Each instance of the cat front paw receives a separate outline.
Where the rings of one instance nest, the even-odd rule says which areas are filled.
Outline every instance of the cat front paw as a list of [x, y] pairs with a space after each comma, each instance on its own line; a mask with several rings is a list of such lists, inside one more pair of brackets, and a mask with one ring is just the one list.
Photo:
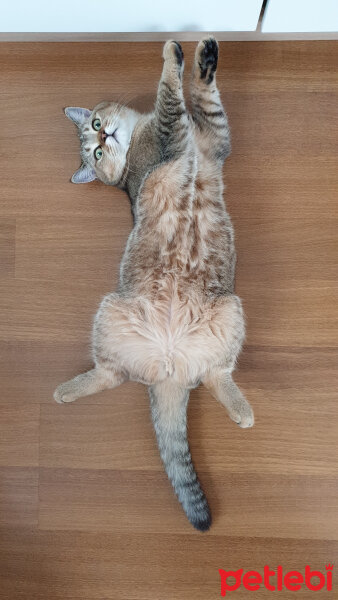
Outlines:
[[218, 59], [218, 44], [215, 38], [211, 36], [203, 39], [199, 42], [196, 51], [196, 60], [200, 73], [200, 78], [205, 80], [206, 83], [209, 84], [213, 81], [215, 72], [217, 67]]
[[178, 67], [182, 67], [184, 59], [184, 54], [181, 45], [176, 41], [172, 40], [168, 40], [165, 44], [163, 48], [163, 56], [164, 60], [169, 61], [174, 61]]

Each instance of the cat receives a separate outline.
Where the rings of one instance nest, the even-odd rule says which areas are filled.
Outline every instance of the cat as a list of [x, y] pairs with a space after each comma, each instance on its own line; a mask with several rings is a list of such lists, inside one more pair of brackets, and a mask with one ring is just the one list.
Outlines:
[[85, 183], [97, 179], [125, 190], [130, 198], [134, 221], [121, 264], [117, 290], [104, 298], [96, 315], [93, 330], [93, 355], [95, 368], [57, 387], [54, 396], [57, 402], [66, 403], [108, 388], [113, 388], [128, 380], [141, 382], [148, 386], [152, 418], [160, 452], [167, 474], [191, 524], [200, 531], [209, 530], [211, 523], [211, 513], [193, 466], [187, 438], [187, 407], [190, 390], [202, 382], [226, 408], [231, 419], [243, 428], [253, 426], [254, 418], [250, 405], [232, 379], [232, 373], [244, 339], [245, 327], [241, 302], [234, 292], [235, 258], [233, 229], [223, 201], [222, 166], [230, 151], [230, 135], [228, 122], [216, 84], [218, 45], [214, 37], [206, 37], [197, 45], [191, 83], [191, 114], [186, 109], [182, 87], [184, 61], [181, 45], [174, 41], [166, 42], [163, 49], [163, 68], [153, 113], [144, 115], [124, 106], [107, 102], [101, 103], [92, 110], [75, 107], [65, 108], [65, 114], [77, 125], [81, 143], [82, 166], [72, 176], [73, 183]]

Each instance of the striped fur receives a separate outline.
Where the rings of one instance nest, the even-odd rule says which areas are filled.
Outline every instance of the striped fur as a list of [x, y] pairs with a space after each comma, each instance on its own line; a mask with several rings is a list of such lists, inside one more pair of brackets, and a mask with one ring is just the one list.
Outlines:
[[[85, 182], [97, 178], [109, 185], [117, 185], [128, 193], [134, 218], [134, 225], [121, 262], [118, 289], [103, 299], [94, 321], [93, 336], [93, 355], [95, 368], [59, 386], [54, 394], [57, 402], [69, 402], [107, 388], [113, 388], [127, 380], [140, 381], [149, 387], [152, 417], [162, 459], [169, 478], [189, 520], [198, 530], [207, 531], [211, 522], [210, 512], [192, 463], [187, 436], [187, 406], [190, 390], [202, 382], [226, 408], [231, 419], [242, 427], [253, 426], [253, 410], [231, 378], [244, 338], [244, 319], [240, 299], [234, 294], [235, 256], [233, 228], [223, 200], [222, 165], [231, 148], [228, 122], [216, 84], [218, 49], [216, 39], [208, 37], [197, 45], [191, 83], [192, 112], [187, 112], [182, 85], [184, 63], [182, 50], [178, 42], [168, 41], [163, 48], [164, 63], [153, 114], [143, 115], [114, 103], [101, 103], [93, 111], [71, 107], [65, 113], [77, 124], [81, 145], [82, 165], [73, 177], [74, 182]], [[95, 155], [99, 146], [100, 156]]]
[[207, 501], [202, 490], [193, 466], [187, 438], [187, 407], [189, 395], [189, 391], [169, 379], [163, 382], [149, 387], [149, 392], [152, 418], [156, 434], [161, 457], [170, 480], [177, 496], [191, 524], [200, 531], [206, 531], [211, 526], [211, 516]]

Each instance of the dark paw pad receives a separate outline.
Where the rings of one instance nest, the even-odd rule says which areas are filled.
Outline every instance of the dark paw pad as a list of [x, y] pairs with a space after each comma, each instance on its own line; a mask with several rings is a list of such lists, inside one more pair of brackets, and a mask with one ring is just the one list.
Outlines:
[[178, 65], [181, 66], [183, 62], [184, 57], [183, 52], [181, 45], [177, 42], [173, 42], [175, 43], [175, 53]]
[[210, 38], [203, 41], [203, 46], [200, 53], [199, 60], [200, 73], [201, 79], [206, 79], [207, 85], [213, 81], [215, 71], [216, 71], [218, 59], [218, 44], [214, 38]]

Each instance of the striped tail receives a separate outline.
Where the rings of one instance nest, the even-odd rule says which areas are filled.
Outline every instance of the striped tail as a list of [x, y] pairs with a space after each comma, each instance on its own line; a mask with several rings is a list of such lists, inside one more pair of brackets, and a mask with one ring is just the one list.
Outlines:
[[152, 418], [159, 448], [161, 457], [168, 477], [172, 484], [176, 494], [191, 524], [200, 531], [205, 531], [209, 529], [211, 524], [211, 516], [208, 504], [197, 477], [192, 461], [187, 436], [187, 406], [190, 392], [168, 378], [166, 381], [149, 387], [149, 392]]

